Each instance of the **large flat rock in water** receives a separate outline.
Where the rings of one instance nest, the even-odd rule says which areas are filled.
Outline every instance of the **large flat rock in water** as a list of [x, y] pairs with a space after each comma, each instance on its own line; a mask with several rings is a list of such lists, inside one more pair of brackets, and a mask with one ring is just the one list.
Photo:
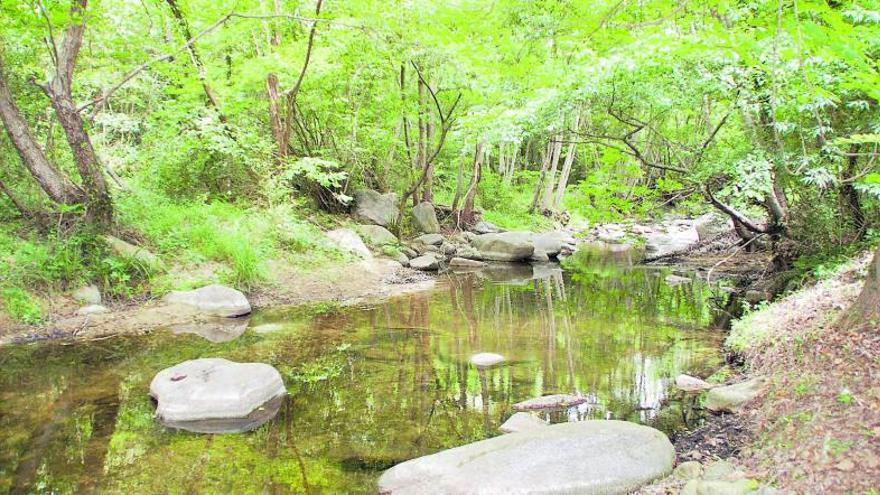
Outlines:
[[204, 358], [187, 361], [161, 371], [155, 376], [150, 385], [150, 394], [157, 402], [156, 417], [167, 426], [196, 432], [213, 433], [246, 431], [256, 427], [272, 418], [277, 411], [286, 392], [282, 378], [276, 369], [268, 364], [254, 363], [237, 363], [219, 358]]
[[385, 472], [378, 481], [379, 492], [385, 494], [562, 494], [607, 495], [626, 494], [673, 471], [674, 448], [664, 433], [649, 427], [622, 421], [595, 420], [560, 424], [496, 437], [404, 462]]

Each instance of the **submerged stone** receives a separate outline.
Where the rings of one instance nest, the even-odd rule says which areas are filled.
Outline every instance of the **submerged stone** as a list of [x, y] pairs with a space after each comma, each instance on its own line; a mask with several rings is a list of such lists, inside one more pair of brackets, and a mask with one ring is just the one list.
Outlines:
[[242, 335], [247, 329], [249, 325], [248, 319], [211, 318], [200, 321], [172, 325], [168, 328], [175, 334], [195, 334], [211, 342], [218, 343], [228, 342], [234, 340]]
[[249, 431], [274, 417], [280, 407], [286, 392], [281, 376], [271, 365], [257, 363], [237, 363], [218, 358], [204, 358], [187, 361], [161, 371], [155, 376], [150, 385], [150, 395], [157, 401], [156, 418], [168, 427], [203, 433], [223, 433]]
[[519, 411], [541, 410], [550, 409], [563, 409], [579, 405], [587, 402], [587, 398], [568, 394], [552, 394], [531, 399], [514, 404], [513, 409]]
[[216, 284], [189, 291], [174, 291], [165, 296], [164, 301], [169, 304], [178, 304], [190, 307], [208, 315], [223, 317], [236, 317], [251, 313], [251, 307], [246, 297], [240, 291]]
[[479, 353], [471, 356], [469, 360], [470, 363], [478, 367], [489, 367], [494, 366], [501, 363], [505, 361], [505, 359], [502, 355], [494, 353]]
[[475, 493], [496, 494], [521, 493], [605, 495], [625, 494], [672, 472], [674, 449], [665, 434], [650, 427], [622, 421], [591, 420], [580, 422], [564, 423], [492, 438], [404, 462], [385, 472], [378, 481], [379, 493], [396, 495], [415, 494], [468, 494]]
[[504, 433], [514, 433], [524, 431], [528, 431], [548, 426], [548, 422], [532, 414], [524, 412], [516, 412], [502, 424], [498, 429]]
[[457, 269], [479, 269], [487, 266], [487, 263], [481, 261], [459, 257], [453, 257], [449, 262], [450, 268]]

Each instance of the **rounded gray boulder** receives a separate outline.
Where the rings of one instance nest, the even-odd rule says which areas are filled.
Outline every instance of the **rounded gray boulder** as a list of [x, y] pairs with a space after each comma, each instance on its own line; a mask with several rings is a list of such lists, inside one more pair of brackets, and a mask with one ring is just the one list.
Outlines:
[[276, 369], [268, 364], [254, 363], [237, 363], [219, 358], [204, 358], [186, 361], [157, 373], [150, 385], [150, 396], [157, 400], [156, 418], [166, 426], [201, 433], [226, 433], [252, 430], [273, 417], [277, 413], [286, 392], [282, 378]]
[[245, 295], [239, 291], [231, 288], [215, 284], [188, 291], [177, 291], [171, 292], [165, 296], [164, 300], [167, 304], [182, 305], [211, 316], [226, 317], [237, 317], [251, 313], [251, 307]]
[[594, 420], [560, 424], [499, 436], [404, 462], [385, 472], [378, 481], [379, 492], [385, 494], [502, 494], [519, 493], [607, 495], [626, 494], [671, 472], [674, 459], [674, 447], [662, 432], [646, 426], [620, 421]]

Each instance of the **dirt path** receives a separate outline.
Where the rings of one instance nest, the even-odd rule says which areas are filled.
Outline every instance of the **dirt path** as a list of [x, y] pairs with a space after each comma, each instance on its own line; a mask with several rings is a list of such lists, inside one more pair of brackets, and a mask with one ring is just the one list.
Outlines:
[[[372, 259], [362, 261], [331, 265], [310, 271], [296, 270], [288, 266], [274, 266], [275, 281], [248, 295], [253, 309], [327, 301], [355, 302], [388, 297], [403, 293], [431, 289], [434, 285], [434, 277], [405, 268], [393, 261], [382, 259]], [[46, 339], [95, 339], [114, 335], [147, 333], [157, 328], [175, 325], [202, 324], [209, 320], [178, 307], [168, 306], [157, 300], [149, 300], [110, 308], [109, 313], [81, 316], [63, 316], [39, 326], [17, 325], [0, 322], [0, 345]]]

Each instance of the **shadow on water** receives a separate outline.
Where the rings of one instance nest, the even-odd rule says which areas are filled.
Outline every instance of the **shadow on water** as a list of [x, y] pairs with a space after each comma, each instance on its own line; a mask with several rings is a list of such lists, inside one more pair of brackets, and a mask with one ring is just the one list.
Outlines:
[[[688, 410], [670, 390], [677, 373], [704, 374], [719, 364], [719, 334], [705, 329], [712, 320], [709, 288], [698, 283], [667, 286], [664, 273], [633, 266], [628, 254], [582, 251], [566, 261], [564, 273], [557, 265], [494, 265], [480, 272], [444, 275], [436, 291], [408, 295], [367, 307], [315, 307], [268, 311], [252, 316], [247, 332], [231, 340], [165, 331], [92, 343], [20, 345], [0, 349], [0, 493], [80, 493], [99, 490], [106, 493], [292, 493], [373, 492], [377, 474], [397, 462], [499, 434], [497, 427], [512, 414], [514, 403], [545, 394], [564, 393], [586, 397], [586, 402], [570, 409], [540, 413], [552, 423], [610, 417], [648, 424], [674, 435]], [[152, 419], [153, 406], [147, 395], [149, 380], [161, 369], [198, 356], [271, 363], [281, 371], [290, 392], [275, 419], [247, 434], [201, 435], [164, 429]], [[467, 359], [476, 352], [501, 353], [507, 360], [496, 367], [477, 369]]]

